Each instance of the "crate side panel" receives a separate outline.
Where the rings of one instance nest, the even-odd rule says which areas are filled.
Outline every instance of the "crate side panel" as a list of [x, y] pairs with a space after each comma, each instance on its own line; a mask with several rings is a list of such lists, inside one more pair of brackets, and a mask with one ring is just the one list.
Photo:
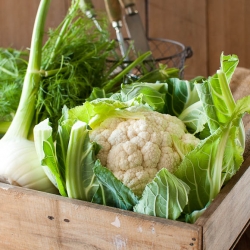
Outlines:
[[32, 249], [132, 249], [200, 249], [201, 239], [201, 227], [180, 222], [163, 219], [154, 217], [141, 215], [131, 212], [103, 206], [99, 205], [35, 191], [11, 186], [4, 184], [0, 184], [0, 205], [1, 215], [0, 226], [0, 243], [1, 249], [23, 249], [27, 250]]
[[249, 187], [250, 173], [250, 159], [249, 157], [242, 165], [240, 169], [236, 174], [222, 190], [204, 214], [197, 220], [196, 225], [199, 225], [203, 227], [203, 250], [219, 250], [230, 249], [234, 242], [241, 233], [250, 218], [250, 191]]

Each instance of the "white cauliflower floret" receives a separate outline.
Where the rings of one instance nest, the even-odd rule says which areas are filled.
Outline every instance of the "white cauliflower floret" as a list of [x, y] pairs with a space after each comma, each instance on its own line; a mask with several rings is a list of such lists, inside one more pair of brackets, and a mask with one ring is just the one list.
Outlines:
[[195, 146], [199, 144], [198, 143], [201, 141], [199, 139], [195, 137], [191, 134], [190, 134], [187, 133], [183, 135], [181, 139], [186, 143], [189, 143]]
[[175, 148], [172, 140], [171, 135], [177, 136], [182, 142], [196, 146], [200, 140], [193, 135], [187, 133], [184, 123], [176, 117], [152, 111], [141, 112], [146, 119], [134, 119], [108, 118], [97, 128], [90, 132], [90, 139], [101, 145], [101, 149], [96, 157], [101, 161], [102, 165], [111, 170], [115, 176], [127, 186], [136, 194], [140, 196], [145, 187], [154, 177], [159, 170], [166, 167], [172, 173], [181, 162], [181, 158], [178, 152]]

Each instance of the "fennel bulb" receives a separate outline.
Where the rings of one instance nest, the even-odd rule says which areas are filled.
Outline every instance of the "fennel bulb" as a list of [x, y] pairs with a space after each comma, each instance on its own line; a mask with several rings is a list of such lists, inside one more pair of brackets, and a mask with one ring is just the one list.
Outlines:
[[29, 61], [24, 81], [21, 97], [17, 111], [13, 120], [9, 128], [3, 137], [0, 142], [0, 155], [1, 159], [0, 166], [0, 181], [11, 184], [38, 190], [52, 192], [56, 192], [57, 190], [55, 186], [50, 181], [46, 175], [40, 163], [36, 152], [35, 145], [33, 141], [28, 140], [28, 136], [31, 129], [34, 116], [35, 106], [35, 102], [40, 81], [41, 51], [42, 47], [43, 33], [44, 26], [48, 10], [50, 4], [50, 0], [41, 0], [36, 17], [32, 36]]
[[36, 150], [33, 142], [23, 138], [14, 138], [11, 140], [0, 140], [0, 156], [1, 160], [0, 167], [0, 181], [6, 183], [13, 185], [18, 186], [54, 193], [56, 189], [51, 183], [45, 174], [43, 169], [37, 156]]

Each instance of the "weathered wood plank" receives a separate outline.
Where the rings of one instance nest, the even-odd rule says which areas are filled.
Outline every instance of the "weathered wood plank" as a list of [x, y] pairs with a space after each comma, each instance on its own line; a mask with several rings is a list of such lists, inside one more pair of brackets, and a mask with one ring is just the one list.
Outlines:
[[250, 46], [249, 48], [250, 40], [250, 30], [249, 21], [250, 5], [250, 1], [246, 0], [229, 0], [225, 1], [221, 0], [208, 0], [207, 3], [207, 25], [208, 41], [207, 46], [209, 58], [208, 63], [208, 73], [212, 74], [218, 69], [219, 65], [219, 58], [222, 51], [224, 51], [224, 54], [235, 54], [239, 56], [240, 61], [239, 65], [242, 67], [250, 68]]
[[[194, 52], [193, 57], [187, 61], [186, 78], [191, 78], [198, 75], [202, 75], [207, 76], [212, 74], [219, 68], [219, 57], [222, 51], [226, 54], [237, 54], [240, 59], [240, 67], [250, 68], [250, 62], [249, 58], [250, 50], [249, 46], [250, 42], [250, 27], [248, 24], [248, 15], [250, 11], [250, 2], [247, 0], [231, 0], [225, 1], [219, 0], [201, 1], [189, 0], [191, 1], [175, 0], [148, 0], [149, 8], [149, 36], [154, 37], [172, 39], [180, 42], [187, 46], [191, 46]], [[0, 47], [12, 46], [16, 48], [24, 48], [30, 46], [30, 38], [33, 26], [35, 15], [39, 0], [22, 0], [18, 1], [14, 0], [0, 0]], [[53, 28], [59, 23], [65, 14], [70, 3], [70, 0], [53, 0], [51, 4], [51, 10], [48, 17], [48, 26]], [[145, 5], [146, 1], [137, 1], [138, 10], [145, 25]], [[97, 11], [105, 12], [104, 1], [93, 0], [94, 5]], [[112, 37], [115, 37], [114, 32], [110, 27]]]
[[198, 75], [202, 75], [206, 76], [208, 74], [207, 69], [207, 52], [206, 50], [207, 46], [206, 41], [207, 41], [206, 24], [206, 0], [196, 1], [192, 0], [188, 1], [164, 0], [158, 0], [156, 1], [150, 1], [149, 12], [149, 35], [152, 37], [158, 37], [171, 39], [180, 42], [186, 46], [191, 46], [194, 54], [191, 58], [186, 61], [185, 78], [188, 79], [192, 78]]
[[[192, 0], [192, 2], [180, 0], [158, 0], [156, 1], [148, 1], [149, 5], [149, 36], [155, 38], [162, 38], [175, 40], [187, 46], [191, 46], [194, 52], [194, 56], [187, 60], [187, 67], [185, 71], [186, 78], [191, 78], [197, 75], [207, 75], [206, 64], [207, 64], [206, 43], [206, 25], [204, 13], [205, 11], [205, 0], [199, 2]], [[0, 0], [0, 30], [2, 35], [0, 37], [0, 47], [5, 47], [12, 46], [17, 49], [29, 47], [34, 20], [39, 0], [23, 0], [19, 1], [13, 0]], [[62, 19], [65, 14], [70, 3], [70, 0], [52, 0], [51, 7], [48, 16], [47, 27], [55, 27]], [[142, 20], [145, 26], [145, 1], [137, 1], [137, 6]], [[92, 0], [97, 12], [105, 13], [104, 1]], [[115, 33], [110, 24], [109, 29], [111, 33], [111, 37], [115, 39]], [[123, 35], [127, 36], [124, 26], [123, 28]]]
[[236, 174], [222, 190], [216, 198], [208, 208], [206, 212], [199, 218], [195, 224], [203, 227], [203, 250], [221, 250], [230, 249], [230, 248], [241, 233], [250, 218], [250, 191], [249, 187], [250, 173], [250, 158], [245, 160], [245, 161], [238, 172]]
[[235, 244], [234, 248], [231, 249], [236, 250], [240, 250], [247, 249], [245, 250], [249, 249], [250, 243], [250, 220], [249, 223], [246, 225], [248, 226], [242, 235], [240, 235], [241, 239], [240, 237], [237, 242]]
[[184, 223], [147, 216], [140, 215], [135, 213], [66, 198], [41, 192], [11, 186], [4, 184], [0, 184], [0, 243], [1, 249], [24, 249], [26, 250], [33, 249], [102, 249], [192, 249], [199, 250], [201, 246], [201, 227]]
[[[22, 49], [26, 48], [30, 46], [32, 32], [36, 14], [40, 0], [22, 0], [18, 1], [12, 0], [4, 1], [6, 0], [0, 0], [0, 29], [1, 33], [0, 38], [0, 47], [8, 47], [10, 46], [17, 49]], [[46, 25], [46, 30], [50, 27], [56, 27], [62, 20], [66, 13], [68, 9], [69, 4], [69, 0], [52, 0], [50, 8], [48, 14]]]

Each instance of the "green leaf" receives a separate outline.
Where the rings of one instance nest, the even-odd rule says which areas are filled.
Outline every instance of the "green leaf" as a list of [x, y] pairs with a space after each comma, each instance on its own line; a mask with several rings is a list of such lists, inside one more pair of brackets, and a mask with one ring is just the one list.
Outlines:
[[183, 111], [191, 105], [199, 100], [198, 94], [195, 87], [194, 83], [191, 81], [181, 80], [177, 78], [171, 78], [170, 80], [169, 78], [167, 82], [168, 86], [168, 91], [166, 97], [166, 108], [165, 113], [176, 116], [178, 117]]
[[147, 185], [138, 204], [134, 207], [134, 211], [139, 213], [171, 219], [175, 220], [180, 216], [182, 212], [188, 201], [188, 197], [189, 187], [182, 181], [169, 172], [167, 169], [163, 168], [157, 174], [153, 181], [148, 184]]
[[86, 101], [90, 102], [90, 101], [100, 98], [108, 98], [113, 94], [109, 93], [106, 93], [104, 89], [103, 88], [95, 87], [94, 87], [89, 97], [85, 99], [87, 100]]
[[185, 109], [183, 111], [178, 117], [179, 119], [183, 121], [186, 126], [189, 133], [196, 134], [204, 130], [207, 122], [206, 114], [205, 114], [201, 101], [198, 101], [189, 106]]
[[137, 101], [133, 102], [127, 103], [116, 100], [105, 98], [99, 98], [101, 99], [97, 99], [90, 102], [85, 102], [84, 105], [80, 106], [74, 108], [69, 110], [68, 113], [70, 119], [77, 119], [84, 122], [88, 123], [89, 126], [93, 129], [100, 125], [100, 123], [104, 121], [105, 119], [113, 117], [125, 118], [142, 119], [144, 118], [141, 112], [140, 111], [136, 112], [130, 112], [125, 108], [137, 106]]
[[196, 220], [205, 212], [207, 208], [210, 204], [209, 202], [204, 208], [200, 210], [196, 210], [194, 211], [190, 214], [186, 214], [185, 217], [185, 222], [189, 223], [193, 223], [191, 224], [195, 223]]
[[185, 157], [181, 164], [175, 173], [175, 175], [189, 185], [191, 189], [189, 195], [189, 203], [186, 210], [189, 213], [195, 210], [201, 210], [218, 195], [223, 185], [234, 175], [241, 165], [243, 161], [243, 149], [238, 139], [239, 129], [242, 116], [245, 112], [250, 112], [250, 96], [243, 98], [236, 103], [235, 109], [226, 125], [221, 127], [214, 132], [211, 136], [206, 139], [187, 155]]
[[66, 106], [63, 110], [63, 115], [60, 120], [59, 122], [58, 129], [56, 136], [56, 152], [58, 163], [59, 168], [63, 181], [66, 182], [65, 171], [66, 166], [66, 162], [68, 146], [70, 138], [70, 135], [72, 127], [76, 121], [71, 119], [67, 119], [67, 109]]
[[123, 108], [127, 107], [127, 104], [122, 102], [106, 98], [100, 98], [102, 99], [97, 99], [90, 102], [85, 102], [84, 105], [73, 108], [68, 111], [69, 117], [72, 119], [76, 119], [80, 120], [89, 124], [90, 120], [97, 114], [101, 115], [105, 117], [104, 119], [114, 112], [115, 110], [119, 108]]
[[168, 85], [168, 90], [166, 94], [166, 99], [165, 110], [164, 112], [171, 115], [176, 116], [183, 121], [187, 129], [191, 133], [196, 134], [204, 130], [205, 126], [207, 122], [206, 115], [203, 109], [202, 103], [200, 101], [196, 87], [196, 83], [201, 81], [204, 78], [198, 77], [190, 81], [181, 80], [173, 78], [168, 79], [167, 83]]
[[97, 160], [95, 164], [94, 171], [94, 172], [98, 179], [101, 184], [99, 190], [96, 194], [93, 201], [94, 202], [102, 204], [109, 206], [113, 206], [119, 208], [127, 210], [132, 210], [134, 205], [135, 206], [138, 202], [138, 198], [131, 190], [115, 177], [111, 171], [105, 167], [102, 166], [99, 160]]
[[243, 161], [244, 141], [244, 129], [241, 117], [247, 112], [250, 113], [250, 97], [243, 98], [236, 103], [236, 105], [229, 87], [229, 82], [238, 62], [237, 56], [222, 56], [221, 61], [221, 69], [213, 76], [201, 84], [197, 84], [197, 88], [207, 119], [211, 135], [204, 140], [192, 151], [185, 157], [175, 174], [190, 186], [189, 203], [185, 210], [188, 214], [195, 210], [200, 211], [215, 198], [220, 191], [223, 185], [234, 175], [241, 165]]
[[61, 195], [67, 197], [68, 195], [67, 196], [66, 186], [64, 181], [61, 175], [60, 170], [57, 163], [57, 159], [55, 153], [54, 144], [52, 138], [53, 137], [49, 137], [47, 141], [44, 141], [43, 146], [43, 148], [45, 156], [43, 160], [42, 159], [42, 164], [43, 166], [48, 168], [51, 172], [51, 174], [47, 174], [48, 177], [52, 176], [50, 175], [52, 174], [55, 180], [55, 185], [58, 189]]
[[90, 142], [89, 136], [89, 132], [87, 128], [87, 124], [80, 121], [76, 121], [72, 127], [70, 134], [69, 144], [68, 147], [66, 159], [66, 169], [65, 167], [66, 175], [66, 185], [68, 197], [87, 201], [91, 201], [99, 186], [99, 184], [95, 176], [93, 171], [93, 167], [95, 162], [95, 156], [97, 144]]
[[230, 81], [235, 70], [239, 62], [238, 56], [236, 55], [224, 55], [222, 52], [220, 59], [221, 70], [226, 73], [225, 74], [227, 79], [228, 84]]
[[[206, 115], [209, 128], [211, 133], [217, 130], [220, 126], [224, 126], [229, 120], [235, 108], [235, 101], [233, 97], [232, 93], [229, 87], [230, 80], [235, 69], [238, 63], [238, 58], [234, 55], [228, 56], [224, 56], [222, 53], [221, 58], [221, 69], [217, 71], [217, 73], [201, 84], [197, 84], [196, 87]], [[238, 138], [240, 141], [243, 148], [245, 145], [245, 134], [243, 122], [241, 122], [240, 127]]]
[[57, 160], [54, 143], [52, 137], [52, 128], [49, 124], [49, 119], [45, 119], [45, 120], [41, 122], [34, 127], [34, 139], [35, 145], [39, 160], [40, 160], [44, 170], [46, 174], [53, 184], [57, 187], [59, 191], [62, 196], [67, 196], [67, 194], [65, 182]]
[[233, 73], [238, 63], [238, 59], [236, 55], [228, 56], [223, 56], [223, 53], [221, 56], [221, 69], [217, 71], [217, 73], [210, 77], [205, 81], [201, 84], [197, 84], [197, 90], [200, 98], [203, 104], [203, 107], [207, 115], [208, 124], [210, 128], [211, 133], [224, 124], [229, 120], [235, 107], [235, 102], [229, 87], [230, 80]]
[[178, 154], [182, 160], [184, 159], [185, 155], [186, 155], [196, 147], [191, 143], [189, 144], [190, 143], [185, 142], [179, 138], [179, 137], [173, 134], [171, 134], [171, 137], [173, 141], [173, 146]]
[[156, 84], [150, 83], [135, 83], [133, 84], [123, 84], [121, 87], [121, 92], [120, 90], [121, 96], [121, 101], [126, 102], [135, 98], [139, 96], [143, 96], [142, 97], [143, 104], [147, 104], [154, 110], [162, 113], [165, 105], [165, 94], [167, 90], [167, 85], [163, 83], [154, 83]]

